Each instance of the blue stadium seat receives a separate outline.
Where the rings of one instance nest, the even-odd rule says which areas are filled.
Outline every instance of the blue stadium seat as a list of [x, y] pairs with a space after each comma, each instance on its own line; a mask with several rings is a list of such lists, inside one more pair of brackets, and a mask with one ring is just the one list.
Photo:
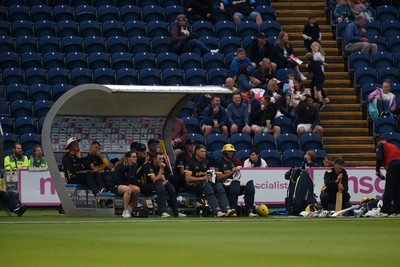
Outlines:
[[110, 57], [108, 53], [104, 52], [93, 52], [95, 53], [88, 54], [88, 64], [90, 69], [95, 70], [93, 69], [104, 68], [109, 68], [110, 66]]
[[225, 64], [227, 69], [231, 68], [230, 67], [231, 62], [232, 62], [235, 57], [236, 53], [235, 52], [231, 52], [227, 54], [225, 54]]
[[285, 151], [282, 153], [282, 166], [285, 167], [299, 167], [304, 160], [304, 156], [302, 152], [300, 150], [294, 149], [290, 149]]
[[317, 166], [323, 167], [324, 166], [323, 161], [324, 159], [327, 155], [326, 151], [322, 149], [312, 149], [316, 154], [316, 159], [315, 157], [314, 163], [318, 165]]
[[123, 37], [125, 36], [124, 25], [119, 21], [111, 20], [102, 23], [102, 34], [104, 38], [108, 38], [114, 36], [119, 36]]
[[150, 68], [142, 68], [139, 72], [139, 84], [144, 85], [161, 85], [162, 83], [160, 71], [158, 69], [152, 68], [148, 67]]
[[12, 52], [3, 52], [1, 53], [0, 54], [0, 69], [10, 68], [12, 67], [19, 68], [20, 66], [19, 54]]
[[185, 70], [191, 68], [202, 68], [202, 61], [201, 56], [197, 53], [189, 52], [187, 52], [180, 55], [180, 65], [183, 70]]
[[41, 144], [41, 136], [40, 134], [32, 133], [25, 133], [20, 136], [20, 141], [23, 151], [31, 151], [36, 144]]
[[358, 69], [359, 68], [371, 67], [371, 57], [368, 53], [360, 51], [358, 51], [350, 54], [348, 59], [349, 65], [348, 67], [349, 71], [354, 71]]
[[400, 51], [400, 36], [393, 36], [388, 38], [388, 51], [392, 51], [390, 52], [395, 53], [399, 51]]
[[1, 116], [0, 119], [0, 123], [3, 133], [10, 133], [14, 134], [15, 132], [15, 128], [14, 119], [7, 116]]
[[58, 37], [54, 36], [43, 36], [38, 39], [37, 44], [39, 52], [45, 54], [43, 53], [54, 52], [61, 52], [61, 50], [60, 41]]
[[79, 23], [79, 34], [81, 38], [85, 38], [89, 36], [102, 36], [101, 30], [101, 26], [99, 22], [98, 21], [90, 20], [85, 20]]
[[10, 25], [6, 18], [5, 20], [0, 20], [0, 36], [11, 36]]
[[202, 144], [205, 145], [206, 143], [205, 139], [203, 135], [204, 134], [192, 133], [188, 133], [187, 136], [188, 139], [191, 139], [195, 141], [197, 145], [198, 144]]
[[71, 83], [77, 86], [82, 84], [93, 83], [92, 75], [92, 71], [90, 69], [84, 68], [75, 68], [70, 71], [70, 73]]
[[32, 117], [19, 117], [15, 119], [15, 133], [19, 135], [26, 133], [36, 133], [38, 132], [36, 119]]
[[160, 6], [161, 6], [165, 8], [168, 8], [166, 7], [177, 5], [184, 4], [184, 1], [178, 0], [160, 0], [159, 3], [160, 1]]
[[145, 36], [134, 36], [129, 39], [129, 45], [130, 53], [135, 54], [143, 52], [146, 52], [151, 53], [151, 43], [149, 38]]
[[7, 9], [3, 4], [1, 5], [0, 6], [0, 20], [5, 21], [7, 21], [8, 20], [7, 15], [8, 11], [7, 13]]
[[30, 101], [24, 100], [17, 100], [10, 103], [10, 112], [12, 116], [12, 117], [16, 118], [21, 117], [33, 117], [32, 103]]
[[164, 53], [159, 53], [157, 56], [157, 65], [160, 70], [163, 70], [169, 68], [173, 68], [178, 69], [180, 68], [179, 63], [179, 58], [175, 53], [169, 52], [162, 52]]
[[[239, 159], [240, 159], [240, 160], [243, 166], [244, 161], [248, 159], [250, 156], [250, 150], [248, 149], [243, 149], [241, 150], [237, 150], [236, 154], [235, 152], [235, 157]], [[235, 148], [236, 150], [236, 147]]]
[[280, 68], [282, 69], [278, 69], [276, 73], [276, 78], [280, 81], [286, 81], [289, 74], [294, 75], [292, 76], [297, 77], [298, 75], [293, 68]]
[[9, 102], [4, 100], [5, 99], [0, 99], [0, 116], [9, 116], [10, 114], [10, 104]]
[[361, 88], [361, 103], [365, 104], [366, 103], [368, 102], [368, 95], [373, 91], [377, 88], [375, 87], [380, 87], [380, 84], [374, 83], [365, 83], [367, 84], [363, 84]]
[[268, 5], [257, 5], [255, 9], [256, 12], [260, 13], [261, 16], [263, 21], [272, 21], [276, 20], [276, 12], [274, 8]]
[[75, 6], [75, 19], [77, 22], [81, 22], [86, 20], [90, 20], [97, 21], [97, 15], [96, 8], [93, 6], [89, 4], [81, 4], [83, 5]]
[[146, 52], [139, 52], [134, 55], [134, 62], [135, 68], [139, 70], [143, 68], [155, 68], [157, 67], [156, 63], [156, 59], [154, 54]]
[[364, 26], [367, 32], [366, 35], [369, 36], [381, 35], [382, 31], [381, 23], [380, 23], [377, 21], [366, 20], [366, 22]]
[[275, 139], [272, 135], [264, 133], [259, 133], [261, 134], [254, 135], [253, 142], [253, 148], [257, 149], [259, 151], [266, 150], [264, 149], [269, 149], [276, 150], [276, 143]]
[[192, 26], [192, 32], [196, 33], [199, 37], [208, 36], [214, 37], [214, 26], [211, 22], [203, 20], [198, 20], [200, 21], [195, 21]]
[[34, 103], [33, 105], [35, 117], [38, 118], [45, 117], [50, 109], [54, 103], [53, 101], [49, 100], [39, 100], [35, 102]]
[[399, 70], [398, 68], [390, 67], [384, 67], [379, 69], [378, 68], [377, 74], [378, 82], [381, 83], [388, 79], [392, 82], [400, 82], [399, 75], [400, 75]]
[[65, 66], [65, 58], [63, 53], [55, 52], [49, 52], [44, 54], [43, 55], [43, 68], [48, 69], [59, 67], [60, 68], [64, 68]]
[[281, 26], [278, 22], [271, 20], [269, 21], [263, 21], [261, 25], [260, 26], [260, 31], [262, 31], [267, 37], [274, 36], [278, 36], [281, 31]]
[[43, 83], [41, 84], [47, 84], [47, 75], [45, 70], [41, 68], [30, 68], [25, 70], [25, 83], [28, 85]]
[[123, 52], [128, 53], [129, 51], [129, 43], [127, 38], [125, 37], [117, 36], [113, 36], [106, 39], [106, 48], [108, 53], [113, 54], [119, 52]]
[[29, 88], [29, 100], [34, 103], [35, 102], [39, 100], [51, 100], [52, 98], [51, 91], [50, 87], [46, 84], [32, 84]]
[[209, 70], [213, 68], [225, 68], [225, 60], [223, 55], [219, 53], [213, 53], [209, 52], [211, 53], [207, 53], [202, 56], [202, 60], [203, 68], [207, 70]]
[[147, 35], [149, 38], [153, 38], [161, 36], [169, 37], [170, 35], [168, 24], [169, 23], [167, 23], [163, 21], [151, 21], [147, 23]]
[[25, 36], [34, 36], [34, 34], [33, 25], [31, 21], [25, 20], [18, 20], [11, 23], [11, 32], [14, 37]]
[[179, 4], [180, 5], [169, 5], [164, 8], [165, 21], [168, 23], [174, 22], [179, 14], [185, 14], [184, 7]]
[[250, 135], [242, 133], [235, 133], [237, 134], [233, 134], [230, 139], [230, 143], [234, 146], [236, 150], [251, 150], [253, 146], [252, 139]]
[[17, 135], [13, 133], [9, 133], [5, 132], [4, 135], [4, 150], [11, 150], [13, 145], [18, 142], [18, 137]]
[[151, 37], [153, 38], [151, 44], [152, 42], [152, 50], [154, 54], [158, 54], [172, 51], [172, 41], [170, 37], [166, 36], [154, 36], [156, 37]]
[[98, 68], [93, 71], [93, 81], [98, 84], [115, 84], [116, 81], [115, 74], [114, 70], [109, 68]]
[[83, 50], [82, 41], [80, 37], [76, 36], [65, 36], [67, 37], [63, 37], [60, 42], [62, 52], [66, 54], [72, 52], [83, 52]]
[[129, 85], [138, 85], [139, 83], [138, 74], [136, 70], [137, 69], [129, 68], [121, 68], [116, 71], [116, 84]]
[[42, 131], [45, 119], [45, 117], [42, 117], [38, 119], [38, 124], [37, 122], [38, 126], [38, 133], [41, 133]]
[[129, 5], [124, 5], [124, 6], [120, 8], [120, 21], [126, 23], [130, 21], [142, 21], [141, 13], [141, 9], [137, 6], [136, 5], [128, 4]]
[[63, 84], [68, 84], [70, 83], [70, 79], [69, 70], [64, 68], [59, 68], [58, 67], [54, 68], [48, 69], [48, 81], [50, 85]]
[[94, 1], [92, 0], [93, 5], [98, 9], [102, 6], [106, 6], [106, 5], [110, 6], [114, 6], [115, 2], [114, 0], [98, 0]]
[[71, 6], [62, 4], [60, 5], [54, 6], [52, 9], [53, 18], [52, 20], [56, 22], [57, 22], [65, 20], [74, 21], [75, 19], [74, 10]]
[[9, 84], [6, 88], [6, 100], [10, 102], [13, 102], [19, 100], [28, 100], [29, 98], [28, 88], [24, 85], [26, 84], [16, 83], [11, 83], [13, 84]]
[[399, 52], [395, 53], [393, 58], [394, 66], [394, 67], [399, 68], [400, 68], [400, 49]]
[[224, 156], [221, 150], [216, 150], [212, 152], [212, 158], [216, 161], [220, 160]]
[[380, 51], [375, 54], [371, 56], [372, 60], [372, 67], [378, 70], [381, 68], [392, 67], [393, 67], [393, 55], [392, 53]]
[[65, 20], [61, 21], [58, 21], [57, 24], [57, 35], [60, 39], [61, 38], [69, 36], [79, 36], [79, 30], [78, 25], [75, 21], [69, 20]]
[[52, 99], [54, 102], [58, 100], [64, 93], [73, 88], [73, 86], [69, 84], [56, 84], [52, 86]]
[[300, 148], [303, 152], [307, 152], [309, 150], [319, 149], [323, 149], [323, 143], [322, 138], [320, 135], [313, 133], [305, 133], [307, 134], [303, 134], [300, 138]]
[[213, 50], [215, 49], [219, 49], [219, 42], [217, 38], [212, 36], [202, 36], [204, 37], [200, 37], [198, 40], [208, 47], [208, 48]]
[[[193, 101], [189, 101], [187, 102], [186, 102], [184, 106], [183, 106], [178, 114], [178, 117], [182, 119], [182, 118], [191, 117], [193, 116], [195, 108], [195, 103]], [[189, 131], [187, 132], [193, 132], [191, 131], [187, 130]], [[200, 125], [197, 126], [200, 127]], [[195, 130], [194, 132], [196, 132]]]
[[231, 52], [236, 52], [236, 50], [242, 46], [241, 43], [241, 39], [237, 37], [231, 36], [227, 36], [220, 39], [220, 52], [226, 55], [227, 54]]
[[393, 36], [400, 36], [400, 21], [385, 21], [382, 25], [382, 34], [387, 38], [389, 38]]
[[[195, 117], [193, 117], [190, 115], [191, 116], [181, 117], [180, 118], [184, 123], [187, 129], [188, 133], [194, 133], [201, 134], [201, 130], [200, 121]], [[188, 103], [192, 103], [193, 106], [193, 104], [190, 100]], [[191, 114], [193, 114], [193, 109], [192, 112]], [[181, 110], [181, 112], [183, 111], [185, 110]]]
[[207, 150], [207, 151], [212, 152], [217, 150], [221, 150], [224, 145], [228, 143], [229, 143], [228, 137], [226, 135], [218, 133], [213, 133], [208, 136], [206, 140], [207, 146], [206, 144]]
[[97, 8], [97, 17], [98, 21], [103, 22], [110, 20], [120, 21], [119, 12], [118, 8], [112, 4], [113, 5], [102, 5]]
[[384, 23], [385, 21], [396, 20], [397, 20], [397, 10], [394, 6], [388, 5], [381, 5], [383, 6], [378, 6], [376, 9], [376, 18], [380, 23]]
[[207, 75], [205, 70], [204, 69], [196, 68], [185, 69], [185, 83], [186, 85], [195, 86], [203, 86], [207, 85]]
[[386, 132], [381, 135], [388, 141], [388, 142], [393, 144], [400, 148], [400, 133], [398, 132]]
[[87, 68], [88, 66], [87, 54], [86, 53], [78, 52], [70, 52], [65, 55], [66, 68], [71, 70], [72, 69], [81, 67], [82, 68]]
[[147, 34], [146, 25], [144, 22], [136, 20], [131, 20], [133, 21], [129, 21], [125, 22], [125, 33], [128, 38], [130, 38], [138, 36], [146, 36]]
[[12, 50], [10, 49], [9, 51], [14, 51], [16, 49], [17, 52], [21, 54], [27, 52], [37, 52], [38, 50], [38, 42], [36, 38], [32, 36], [19, 36], [21, 37], [17, 37], [15, 41], [15, 49], [13, 48]]
[[222, 86], [226, 83], [225, 82], [229, 75], [228, 76], [228, 72], [224, 67], [222, 68], [215, 68], [209, 69], [207, 73], [208, 77], [209, 84]]
[[14, 52], [15, 50], [15, 46], [13, 37], [9, 36], [0, 36], [0, 53], [3, 52]]
[[42, 56], [40, 53], [32, 52], [25, 52], [20, 55], [21, 67], [21, 68], [25, 70], [27, 69], [36, 67], [37, 68], [42, 68]]
[[346, 28], [351, 22], [352, 21], [346, 21], [345, 20], [341, 21], [341, 22], [337, 24], [336, 29], [336, 37], [338, 42], [342, 42], [343, 36], [343, 34]]
[[373, 36], [368, 36], [369, 42], [377, 44], [378, 50], [379, 51], [388, 51], [388, 45], [386, 37], [378, 35], [371, 35]]
[[374, 127], [374, 133], [375, 135], [379, 135], [390, 132], [396, 132], [396, 120], [394, 117], [388, 116], [379, 116], [373, 121]]
[[290, 133], [282, 133], [278, 136], [277, 141], [277, 149], [282, 152], [288, 150], [295, 149], [299, 149], [299, 144], [297, 135]]
[[355, 71], [355, 84], [359, 89], [363, 84], [372, 83], [377, 83], [376, 69], [367, 67], [365, 68], [360, 68]]
[[122, 68], [132, 68], [134, 67], [133, 60], [133, 55], [129, 53], [125, 52], [116, 52], [111, 55], [111, 66], [114, 70], [118, 70]]
[[74, 7], [77, 7], [81, 5], [92, 5], [92, 0], [70, 0], [70, 4]]
[[34, 27], [34, 35], [39, 38], [39, 37], [46, 36], [56, 36], [56, 26], [54, 22], [49, 20], [39, 20], [35, 22]]
[[24, 84], [24, 73], [21, 69], [17, 68], [5, 68], [7, 69], [3, 69], [2, 75], [3, 85], [7, 85], [15, 83], [20, 84]]
[[52, 8], [51, 8], [45, 4], [36, 4], [30, 8], [30, 14], [31, 20], [35, 22], [40, 21], [46, 20], [48, 21], [52, 21]]
[[222, 20], [224, 21], [219, 21], [215, 23], [214, 27], [215, 31], [215, 37], [219, 38], [220, 39], [224, 37], [232, 36], [233, 37], [237, 35], [236, 25], [232, 21], [228, 20]]
[[280, 167], [282, 166], [282, 162], [281, 155], [279, 152], [274, 149], [267, 149], [260, 151], [260, 157], [265, 160], [269, 168], [270, 167]]
[[142, 8], [142, 20], [147, 23], [151, 22], [152, 21], [163, 21], [165, 20], [163, 8], [157, 5], [147, 5]]
[[141, 7], [142, 9], [146, 6], [152, 5], [154, 6], [158, 6], [159, 4], [159, 0], [137, 0], [137, 5]]
[[[84, 52], [87, 53], [88, 55], [92, 53], [99, 52], [106, 52], [105, 40], [103, 37], [97, 36], [90, 36], [85, 38], [84, 37], [83, 43], [84, 45]], [[83, 52], [83, 51], [77, 51], [79, 52]]]
[[14, 22], [19, 20], [23, 20], [30, 21], [30, 12], [28, 7], [24, 5], [20, 5], [16, 4], [15, 5], [9, 6], [8, 9], [8, 18], [10, 22]]
[[245, 20], [247, 21], [241, 21], [237, 26], [237, 35], [241, 38], [243, 38], [249, 36], [257, 36], [259, 32], [259, 26], [255, 23], [257, 22]]
[[253, 41], [257, 39], [257, 36], [247, 36], [243, 38], [242, 39], [242, 46], [246, 51], [249, 55], [251, 47], [251, 46], [253, 43]]

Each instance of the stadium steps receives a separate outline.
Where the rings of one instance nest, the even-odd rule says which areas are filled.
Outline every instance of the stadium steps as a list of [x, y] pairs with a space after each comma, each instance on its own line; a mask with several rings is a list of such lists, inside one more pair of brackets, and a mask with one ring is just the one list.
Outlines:
[[[331, 102], [320, 112], [321, 124], [324, 128], [324, 149], [334, 158], [341, 156], [346, 160], [346, 166], [375, 166], [374, 139], [368, 127], [368, 122], [364, 113], [356, 92], [349, 78], [343, 58], [340, 54], [331, 27], [324, 16], [325, 8], [325, 0], [319, 0], [299, 1], [281, 0], [270, 4], [276, 9], [277, 20], [282, 26], [282, 30], [288, 32], [290, 40], [298, 57], [305, 62], [299, 69], [308, 77], [310, 77], [304, 65], [308, 63], [305, 57], [305, 50], [301, 34], [306, 23], [308, 14], [315, 14], [322, 33], [322, 45], [326, 54], [326, 62], [329, 65], [325, 67], [326, 79], [324, 83], [324, 88]], [[307, 88], [310, 84], [310, 79], [303, 82]]]

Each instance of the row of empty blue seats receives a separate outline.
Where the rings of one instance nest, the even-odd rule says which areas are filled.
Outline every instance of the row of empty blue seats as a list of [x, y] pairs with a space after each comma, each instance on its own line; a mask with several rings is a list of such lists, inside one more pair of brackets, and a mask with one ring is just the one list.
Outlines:
[[39, 119], [46, 116], [49, 109], [50, 109], [54, 102], [50, 100], [40, 100], [33, 102], [26, 100], [15, 100], [9, 104], [5, 100], [0, 100], [1, 107], [0, 112], [0, 116], [10, 116], [16, 119], [22, 117], [33, 117]]
[[18, 135], [10, 133], [4, 133], [4, 155], [9, 155], [11, 151], [13, 144], [17, 143], [17, 142], [21, 144], [23, 150], [26, 154], [29, 153], [28, 155], [32, 155], [32, 148], [37, 144], [41, 144], [41, 135], [36, 133], [32, 133], [26, 132], [24, 134]]
[[381, 83], [388, 79], [389, 80], [394, 83], [396, 83], [400, 82], [400, 70], [399, 68], [389, 67], [384, 67], [377, 69], [369, 67], [360, 67], [362, 68], [358, 68], [355, 72], [355, 84], [359, 89], [362, 85], [366, 84], [375, 83]]
[[[393, 133], [391, 137], [393, 137], [392, 139], [396, 139], [394, 137], [399, 137], [400, 135], [399, 131], [399, 127], [396, 119], [392, 116], [388, 116], [384, 115], [385, 116], [379, 116], [375, 119], [373, 120], [373, 124], [374, 134], [377, 136], [382, 135], [389, 132]], [[397, 139], [397, 142], [400, 142], [400, 139]]]
[[[18, 117], [15, 119], [11, 117], [0, 117], [0, 123], [2, 127], [3, 133], [10, 133], [20, 135], [26, 133], [36, 133], [36, 134], [41, 132], [42, 124], [44, 120], [40, 120], [40, 124], [39, 126], [39, 122], [36, 118], [32, 117]], [[44, 118], [43, 116], [39, 118]]]
[[400, 50], [393, 54], [394, 53], [380, 51], [375, 54], [371, 56], [365, 52], [358, 51], [350, 54], [348, 62], [349, 63], [348, 67], [349, 71], [354, 71], [359, 68], [368, 67], [372, 67], [378, 69], [388, 67], [393, 67], [400, 68]]

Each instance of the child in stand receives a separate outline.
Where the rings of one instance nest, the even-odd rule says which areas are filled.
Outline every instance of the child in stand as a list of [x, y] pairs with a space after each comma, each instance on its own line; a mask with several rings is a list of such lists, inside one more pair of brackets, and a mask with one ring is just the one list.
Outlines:
[[317, 22], [316, 21], [316, 16], [312, 14], [308, 16], [308, 23], [304, 25], [302, 36], [304, 40], [304, 45], [306, 49], [306, 52], [311, 52], [311, 47], [310, 47], [313, 42], [320, 42], [321, 40], [321, 34], [319, 26]]
[[283, 85], [283, 93], [285, 97], [286, 101], [286, 106], [289, 106], [290, 104], [290, 102], [291, 96], [294, 90], [294, 78], [295, 78], [293, 74], [288, 74], [287, 78], [287, 82]]
[[326, 96], [323, 90], [323, 83], [325, 79], [325, 76], [323, 71], [322, 70], [322, 63], [319, 61], [314, 60], [314, 57], [312, 53], [307, 53], [305, 57], [309, 60], [309, 64], [307, 66], [308, 71], [313, 74], [313, 75], [310, 86], [311, 87], [311, 91], [315, 100], [316, 98], [319, 104], [320, 109], [321, 111], [328, 102], [329, 104], [329, 99], [325, 98], [324, 100], [323, 95]]
[[325, 63], [325, 53], [320, 43], [318, 42], [314, 42], [311, 44], [311, 48], [314, 58], [314, 60], [319, 61], [322, 63], [322, 70], [324, 73], [324, 66], [326, 66], [329, 64]]

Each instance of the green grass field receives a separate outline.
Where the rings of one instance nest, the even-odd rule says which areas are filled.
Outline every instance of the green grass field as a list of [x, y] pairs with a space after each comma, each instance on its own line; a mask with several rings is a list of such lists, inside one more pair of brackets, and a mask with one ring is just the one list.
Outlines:
[[72, 218], [56, 216], [56, 210], [28, 210], [23, 217], [6, 217], [4, 212], [0, 213], [0, 235], [1, 245], [0, 254], [2, 266], [52, 266], [56, 267], [71, 266], [144, 266], [269, 266], [386, 266], [397, 266], [400, 262], [400, 218], [342, 218], [330, 219], [273, 217], [263, 218], [200, 218], [168, 219], [153, 218], [145, 219], [99, 218]]

